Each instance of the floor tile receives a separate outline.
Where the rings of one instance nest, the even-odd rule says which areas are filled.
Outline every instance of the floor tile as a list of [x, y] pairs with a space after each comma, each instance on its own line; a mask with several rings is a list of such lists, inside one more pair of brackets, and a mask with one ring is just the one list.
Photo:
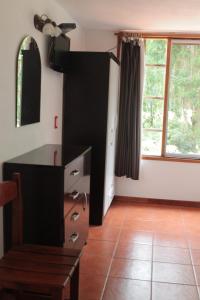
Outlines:
[[142, 231], [153, 231], [154, 229], [154, 225], [152, 221], [137, 220], [133, 219], [134, 220], [128, 220], [124, 221], [124, 223], [123, 227], [129, 229], [129, 230]]
[[200, 250], [194, 249], [191, 250], [192, 260], [194, 265], [200, 265]]
[[194, 213], [194, 212], [191, 214], [189, 218], [184, 218], [184, 223], [188, 226], [198, 226], [199, 224], [199, 220], [200, 210], [198, 213]]
[[161, 205], [154, 208], [154, 220], [161, 221], [173, 222], [176, 221], [182, 222], [182, 217], [181, 210], [180, 208], [165, 206], [161, 206]]
[[165, 262], [181, 264], [192, 264], [191, 260], [190, 255], [189, 249], [176, 248], [164, 247], [158, 246], [154, 246], [153, 251], [153, 260], [159, 262]]
[[114, 241], [114, 242], [118, 239], [121, 227], [120, 229], [120, 227], [104, 225], [104, 226], [95, 226], [90, 227], [89, 233], [89, 237], [87, 238], [92, 239], [101, 240]]
[[150, 300], [151, 288], [151, 283], [147, 281], [140, 281], [127, 279], [117, 278], [109, 278], [109, 279], [106, 286], [105, 292], [103, 298], [103, 300]]
[[192, 249], [199, 249], [200, 251], [200, 235], [190, 234], [189, 233], [187, 237], [188, 243]]
[[100, 240], [91, 240], [89, 239], [86, 246], [84, 248], [83, 253], [86, 254], [97, 255], [101, 256], [112, 257], [115, 247], [116, 243], [115, 242]]
[[86, 274], [80, 274], [80, 283], [79, 300], [100, 300], [101, 298], [102, 292], [106, 281], [106, 277], [97, 275], [89, 274], [90, 273]]
[[154, 215], [152, 209], [147, 209], [139, 207], [132, 207], [130, 206], [129, 210], [127, 212], [125, 217], [125, 221], [136, 220], [141, 220], [141, 219], [146, 221], [150, 221], [154, 219]]
[[186, 225], [186, 231], [190, 234], [200, 235], [200, 226], [198, 225], [193, 226], [195, 225]]
[[131, 279], [146, 280], [151, 280], [151, 265], [152, 263], [148, 261], [135, 260], [121, 259], [115, 258], [112, 263], [111, 270], [109, 275], [112, 277], [118, 277]]
[[200, 209], [196, 208], [192, 208], [191, 210], [187, 210], [189, 209], [188, 207], [186, 212], [185, 210], [185, 213], [182, 213], [183, 217], [185, 223], [187, 223], [187, 225], [197, 225], [195, 224], [199, 225], [198, 224], [200, 213]]
[[151, 245], [139, 244], [135, 243], [119, 242], [115, 253], [115, 257], [122, 258], [132, 259], [147, 260], [152, 260], [152, 247]]
[[194, 266], [194, 268], [196, 276], [197, 283], [200, 287], [200, 266]]
[[141, 231], [131, 230], [127, 228], [125, 229], [123, 228], [120, 235], [119, 240], [122, 242], [134, 242], [144, 244], [152, 245], [153, 241], [153, 232]]
[[195, 285], [195, 281], [194, 276], [193, 269], [191, 265], [184, 265], [176, 264], [164, 263], [154, 262], [153, 265], [153, 281], [163, 282], [172, 283], [182, 284]]
[[167, 220], [165, 221], [158, 221], [153, 223], [154, 227], [153, 228], [154, 232], [161, 233], [167, 233], [182, 234], [184, 232], [184, 228], [183, 223], [175, 220], [170, 222]]
[[188, 248], [188, 244], [186, 239], [183, 234], [175, 234], [172, 232], [170, 233], [155, 233], [154, 238], [154, 244], [156, 245], [170, 247], [184, 248]]
[[153, 282], [152, 287], [152, 300], [179, 300], [177, 299], [184, 300], [199, 300], [198, 294], [196, 286], [182, 285], [165, 283], [161, 283]]
[[100, 275], [106, 276], [108, 272], [110, 266], [111, 260], [111, 258], [109, 257], [100, 256], [96, 255], [91, 255], [85, 254], [81, 257], [80, 264], [80, 272], [82, 273], [89, 274], [93, 274], [93, 276]]
[[104, 225], [116, 226], [118, 227], [122, 226], [122, 225], [124, 221], [124, 217], [123, 216], [119, 217], [121, 216], [117, 216], [111, 215], [113, 216], [106, 217], [104, 220]]
[[106, 216], [104, 217], [104, 221], [114, 218], [116, 218], [118, 220], [123, 220], [125, 216], [126, 213], [124, 208], [118, 207], [111, 207], [107, 212]]

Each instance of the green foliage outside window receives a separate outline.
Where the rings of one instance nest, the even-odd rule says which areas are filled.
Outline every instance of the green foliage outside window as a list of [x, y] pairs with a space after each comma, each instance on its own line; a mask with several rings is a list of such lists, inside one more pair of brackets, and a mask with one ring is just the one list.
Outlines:
[[[170, 65], [169, 86], [167, 117], [166, 143], [165, 148], [166, 155], [180, 155], [184, 156], [193, 155], [191, 156], [200, 155], [200, 44], [193, 44], [184, 41], [180, 42], [172, 41]], [[145, 68], [145, 80], [143, 106], [143, 140], [142, 142], [143, 154], [154, 155], [161, 155], [161, 145], [163, 125], [164, 99], [165, 90], [166, 56], [167, 40], [158, 40], [146, 39], [146, 49], [145, 60], [147, 65]]]
[[145, 70], [144, 95], [143, 104], [143, 124], [142, 151], [143, 154], [157, 155], [161, 155], [161, 147], [162, 135], [163, 121], [164, 99], [165, 76], [166, 68], [166, 54], [167, 40], [157, 40], [147, 39], [145, 42], [146, 46], [145, 57], [145, 61], [146, 65]]
[[151, 96], [164, 97], [164, 90], [165, 72], [165, 68], [162, 67], [148, 66], [146, 68], [146, 75], [145, 73], [146, 78], [144, 94], [146, 96]]
[[166, 40], [157, 39], [157, 40], [152, 39], [148, 39], [144, 42], [146, 42], [146, 54], [145, 63], [148, 64], [166, 64], [166, 53], [167, 45]]
[[167, 152], [170, 151], [170, 147], [173, 146], [176, 152], [185, 155], [200, 154], [200, 45], [193, 45], [173, 44], [172, 49], [171, 56], [170, 81], [169, 96], [168, 119], [167, 146]]

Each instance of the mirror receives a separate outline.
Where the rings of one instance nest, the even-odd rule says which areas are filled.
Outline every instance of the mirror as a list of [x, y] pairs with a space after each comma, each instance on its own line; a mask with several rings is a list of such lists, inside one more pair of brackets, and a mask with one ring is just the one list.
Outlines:
[[41, 62], [39, 50], [36, 42], [32, 36], [28, 36], [23, 39], [20, 45], [17, 61], [17, 73], [16, 106], [16, 126], [18, 127], [38, 122], [40, 122], [40, 105], [41, 83]]

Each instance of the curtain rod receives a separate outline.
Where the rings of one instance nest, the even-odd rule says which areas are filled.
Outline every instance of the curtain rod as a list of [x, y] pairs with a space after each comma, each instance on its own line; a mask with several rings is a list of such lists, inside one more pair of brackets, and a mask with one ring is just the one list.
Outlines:
[[127, 37], [131, 37], [150, 38], [171, 38], [188, 39], [200, 39], [200, 33], [196, 33], [178, 32], [156, 32], [130, 31], [120, 31], [114, 34], [118, 36], [118, 38]]
[[159, 39], [163, 38], [182, 39], [200, 39], [200, 33], [187, 33], [181, 32], [183, 33], [177, 32], [154, 32], [136, 31], [120, 31], [115, 33], [116, 37], [117, 35], [117, 55], [118, 59], [120, 58], [120, 54], [122, 38], [125, 37], [145, 38], [150, 38]]

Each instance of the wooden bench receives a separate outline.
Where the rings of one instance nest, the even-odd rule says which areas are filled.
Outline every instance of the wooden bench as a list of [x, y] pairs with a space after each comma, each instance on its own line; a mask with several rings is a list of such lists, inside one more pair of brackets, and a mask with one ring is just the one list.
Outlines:
[[81, 253], [79, 250], [68, 249], [64, 248], [35, 245], [29, 245], [23, 244], [23, 211], [20, 186], [20, 174], [13, 174], [13, 180], [0, 183], [0, 206], [3, 206], [12, 200], [12, 248], [4, 256], [0, 261], [0, 289], [10, 289], [15, 291], [16, 299], [21, 299], [23, 292], [30, 292], [47, 295], [50, 295], [52, 300], [64, 300], [65, 287], [70, 279], [70, 300], [78, 300], [79, 288], [79, 261]]

